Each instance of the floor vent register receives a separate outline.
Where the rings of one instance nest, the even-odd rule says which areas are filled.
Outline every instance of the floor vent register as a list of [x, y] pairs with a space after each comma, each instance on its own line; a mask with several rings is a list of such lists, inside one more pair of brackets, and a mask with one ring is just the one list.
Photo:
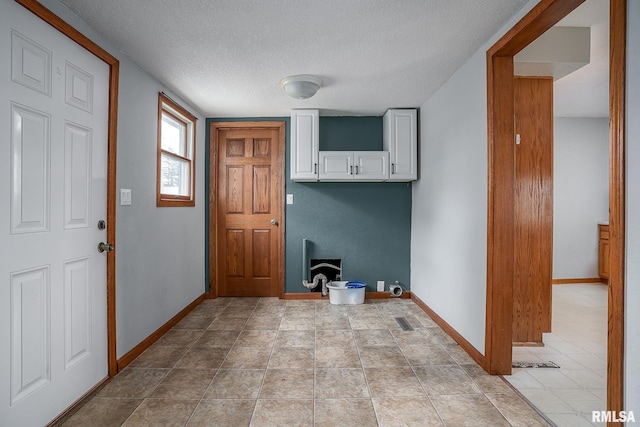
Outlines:
[[414, 330], [408, 322], [405, 317], [396, 317], [395, 319], [402, 329], [404, 331], [412, 331]]

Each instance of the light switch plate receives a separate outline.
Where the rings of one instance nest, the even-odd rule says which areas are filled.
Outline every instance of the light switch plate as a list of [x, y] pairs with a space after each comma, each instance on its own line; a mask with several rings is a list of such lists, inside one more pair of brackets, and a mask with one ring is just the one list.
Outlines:
[[132, 198], [131, 195], [131, 189], [121, 189], [120, 196], [120, 205], [122, 206], [126, 206], [131, 205]]
[[286, 197], [286, 204], [290, 205], [294, 204], [294, 195], [292, 194], [287, 194]]
[[380, 292], [384, 292], [385, 281], [377, 281], [377, 291]]

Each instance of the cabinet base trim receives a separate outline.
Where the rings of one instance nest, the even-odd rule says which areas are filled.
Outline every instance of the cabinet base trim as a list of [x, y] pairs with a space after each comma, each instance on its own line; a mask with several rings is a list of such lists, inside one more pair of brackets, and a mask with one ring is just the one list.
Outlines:
[[608, 280], [604, 278], [566, 278], [564, 279], [553, 279], [552, 284], [570, 284], [591, 283], [602, 283], [607, 284]]

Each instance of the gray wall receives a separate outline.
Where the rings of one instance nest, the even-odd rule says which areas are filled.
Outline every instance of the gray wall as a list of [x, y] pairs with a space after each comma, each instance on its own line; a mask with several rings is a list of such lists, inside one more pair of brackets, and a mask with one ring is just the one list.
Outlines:
[[[132, 206], [117, 206], [117, 295], [118, 355], [122, 355], [149, 335], [203, 293], [205, 289], [204, 272], [204, 238], [202, 230], [204, 222], [204, 209], [207, 203], [204, 191], [204, 160], [203, 118], [199, 117], [196, 132], [196, 207], [156, 207], [157, 93], [166, 89], [129, 61], [122, 61], [121, 66], [118, 136], [118, 188], [130, 188], [132, 192]], [[183, 103], [181, 104], [195, 113], [193, 109]], [[173, 99], [180, 102], [177, 98], [170, 94]]]
[[[117, 163], [117, 188], [132, 188], [132, 206], [116, 206], [116, 289], [117, 357], [121, 357], [165, 323], [204, 292], [204, 238], [202, 230], [204, 222], [204, 209], [207, 204], [204, 195], [204, 157], [198, 153], [204, 153], [204, 121], [198, 112], [172, 94], [167, 88], [147, 74], [80, 19], [55, 0], [42, 0], [43, 4], [120, 60], [119, 101]], [[196, 206], [189, 208], [156, 208], [157, 98], [159, 91], [164, 91], [199, 118], [196, 130], [196, 173]]]
[[626, 260], [625, 333], [625, 397], [627, 410], [633, 410], [637, 421], [640, 417], [640, 337], [640, 123], [638, 119], [640, 115], [640, 2], [633, 0], [628, 0], [627, 35], [627, 109], [626, 113], [627, 121], [627, 153], [627, 174], [626, 181], [627, 201]]
[[553, 279], [598, 278], [598, 243], [597, 222], [608, 221], [608, 146], [609, 118], [554, 118], [554, 212], [553, 235]]
[[486, 309], [487, 221], [487, 125], [486, 50], [538, 2], [532, 0], [503, 26], [487, 43], [474, 53], [434, 95], [422, 105], [420, 122], [421, 178], [413, 187], [411, 266], [412, 292], [427, 304], [480, 352], [484, 355]]
[[[285, 292], [309, 292], [302, 284], [302, 238], [310, 240], [308, 258], [342, 258], [344, 280], [361, 280], [368, 284], [367, 291], [375, 291], [377, 280], [385, 280], [387, 290], [390, 283], [400, 281], [407, 290], [410, 286], [409, 278], [411, 227], [411, 183], [299, 183], [290, 180], [289, 156], [290, 138], [289, 118], [248, 118], [240, 120], [281, 120], [286, 122], [286, 194], [294, 194], [294, 205], [286, 205], [285, 216]], [[382, 150], [382, 117], [320, 117], [320, 150]], [[206, 121], [237, 121], [238, 119], [216, 119]]]

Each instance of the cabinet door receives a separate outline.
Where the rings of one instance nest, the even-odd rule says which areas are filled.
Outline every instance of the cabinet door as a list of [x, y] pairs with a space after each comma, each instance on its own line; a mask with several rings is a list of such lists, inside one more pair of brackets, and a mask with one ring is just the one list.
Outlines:
[[353, 176], [356, 181], [385, 181], [389, 179], [389, 152], [383, 151], [361, 151], [359, 152], [354, 152], [354, 161]]
[[383, 118], [383, 149], [390, 152], [390, 181], [411, 181], [417, 179], [417, 109], [389, 109]]
[[319, 179], [322, 181], [353, 181], [353, 152], [337, 151], [323, 151], [319, 153], [320, 165], [320, 170]]
[[291, 110], [291, 165], [290, 176], [293, 181], [318, 181], [319, 151], [319, 110]]
[[599, 277], [608, 280], [609, 278], [609, 240], [601, 239], [599, 242]]

